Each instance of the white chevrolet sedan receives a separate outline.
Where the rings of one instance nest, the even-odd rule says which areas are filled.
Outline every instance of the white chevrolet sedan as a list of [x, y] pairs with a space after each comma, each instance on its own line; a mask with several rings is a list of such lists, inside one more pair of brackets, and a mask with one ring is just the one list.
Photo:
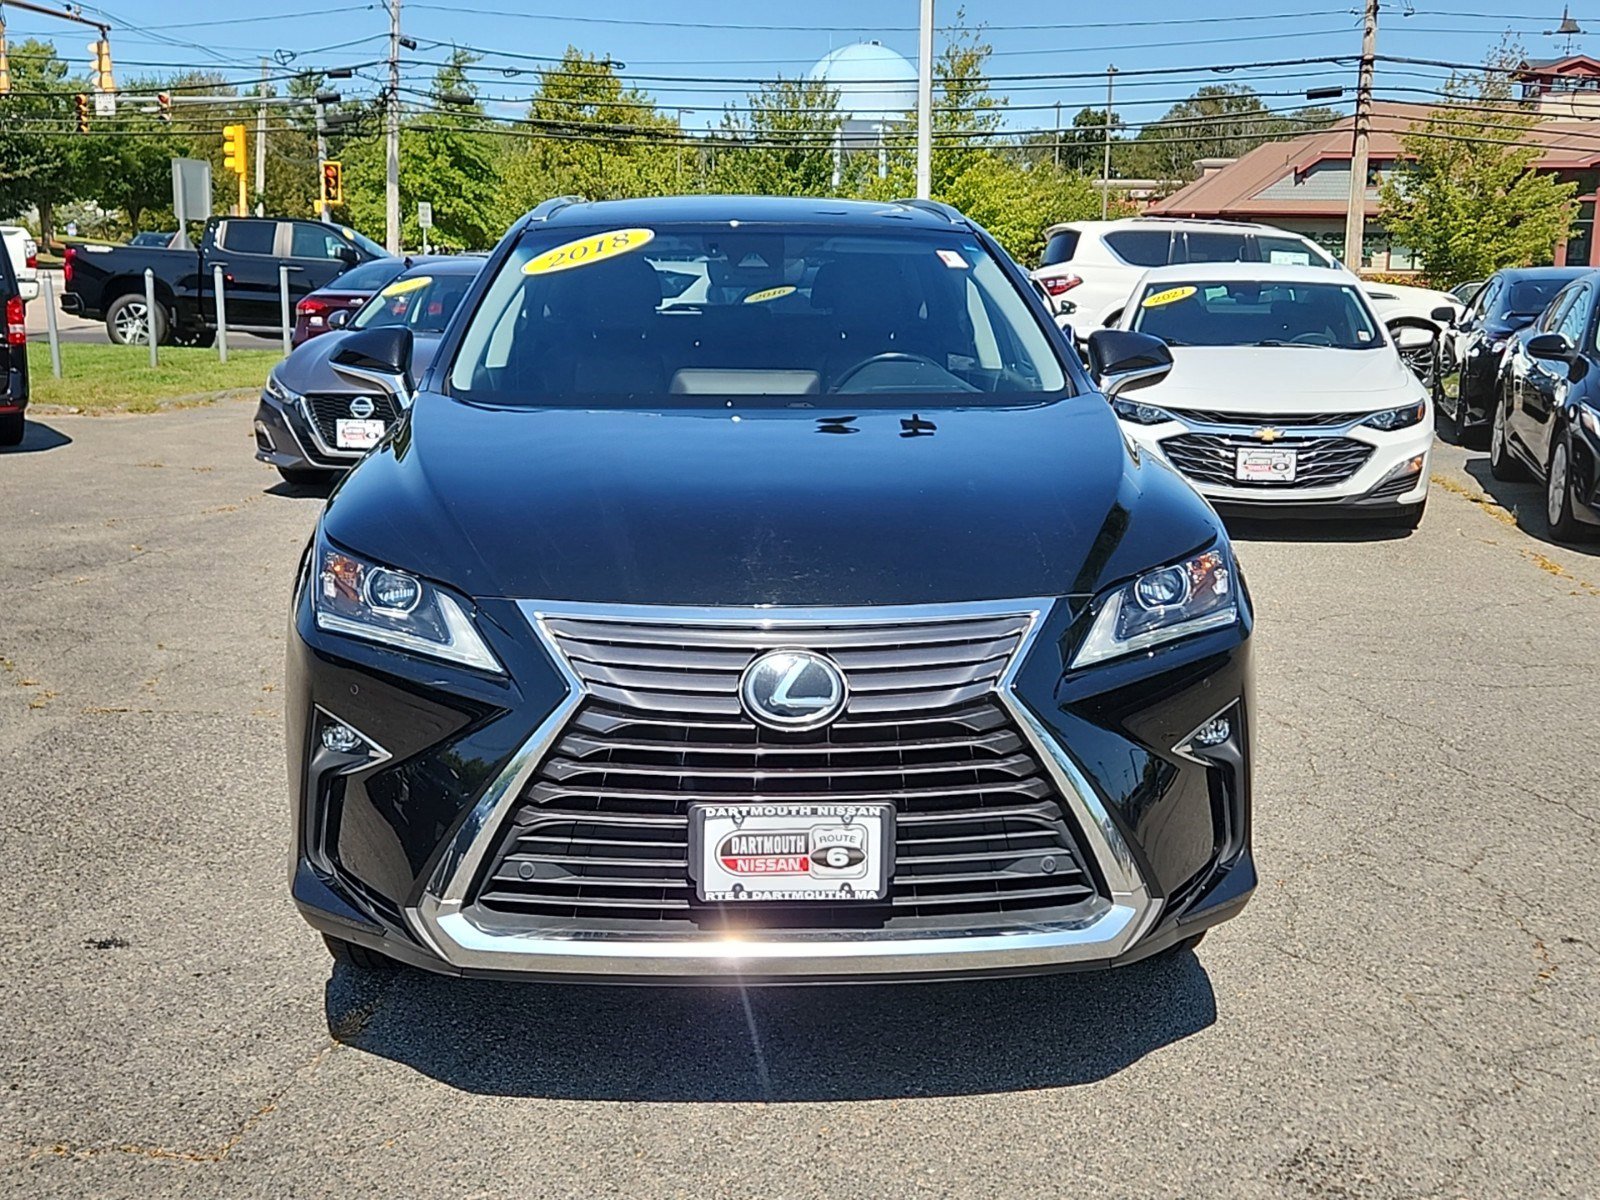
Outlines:
[[1123, 391], [1112, 403], [1130, 439], [1170, 464], [1216, 507], [1261, 516], [1371, 516], [1412, 528], [1421, 520], [1426, 498], [1434, 419], [1428, 393], [1402, 359], [1394, 338], [1432, 338], [1422, 330], [1387, 331], [1356, 282], [1321, 269], [1258, 264], [1195, 264], [1154, 269], [1143, 275], [1119, 327], [1158, 336], [1170, 347], [1175, 366], [1165, 377], [1138, 392]]

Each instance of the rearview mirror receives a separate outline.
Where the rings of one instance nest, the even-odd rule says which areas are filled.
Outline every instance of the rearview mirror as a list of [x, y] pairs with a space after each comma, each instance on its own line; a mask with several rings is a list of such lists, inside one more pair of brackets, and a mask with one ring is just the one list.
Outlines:
[[338, 248], [336, 257], [348, 268], [357, 265], [360, 261], [360, 255], [355, 249], [349, 246], [342, 246]]
[[1108, 400], [1127, 392], [1139, 390], [1158, 382], [1172, 370], [1173, 360], [1170, 350], [1163, 341], [1150, 335], [1126, 330], [1100, 329], [1090, 335], [1088, 341], [1088, 360], [1091, 371], [1099, 383], [1100, 389]]
[[1441, 305], [1433, 309], [1430, 314], [1431, 318], [1447, 327], [1453, 326], [1457, 319], [1456, 310], [1448, 306]]
[[1400, 326], [1390, 331], [1397, 347], [1402, 350], [1421, 349], [1430, 345], [1434, 342], [1436, 335], [1433, 331], [1417, 326]]
[[352, 314], [349, 309], [341, 309], [333, 312], [327, 319], [327, 327], [332, 330], [345, 328], [349, 324]]
[[1535, 358], [1560, 361], [1570, 361], [1573, 355], [1573, 346], [1564, 334], [1553, 332], [1546, 332], [1530, 337], [1526, 343], [1526, 349], [1529, 355]]
[[413, 335], [410, 329], [399, 326], [387, 326], [353, 332], [341, 341], [331, 360], [332, 368], [345, 379], [358, 384], [375, 386], [393, 396], [401, 408], [408, 408], [414, 398], [414, 385], [409, 370], [413, 349]]

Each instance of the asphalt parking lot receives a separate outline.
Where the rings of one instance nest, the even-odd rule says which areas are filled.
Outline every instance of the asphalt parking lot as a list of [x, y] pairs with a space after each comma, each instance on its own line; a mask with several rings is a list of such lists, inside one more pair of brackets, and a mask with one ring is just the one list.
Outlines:
[[1579, 1197], [1600, 1193], [1600, 790], [1593, 758], [1600, 647], [1600, 556], [1548, 541], [1538, 488], [1489, 481], [1484, 455], [1440, 447], [1428, 517], [1409, 538], [1338, 527], [1241, 527], [1240, 554], [1258, 605], [1257, 851], [1264, 883], [1249, 910], [1191, 954], [1114, 973], [986, 983], [750, 993], [510, 986], [336, 971], [288, 899], [281, 687], [286, 603], [293, 567], [321, 502], [252, 461], [248, 402], [141, 417], [45, 417], [0, 464], [0, 855], [10, 899], [0, 911], [0, 1194], [8, 1196], [648, 1196]]

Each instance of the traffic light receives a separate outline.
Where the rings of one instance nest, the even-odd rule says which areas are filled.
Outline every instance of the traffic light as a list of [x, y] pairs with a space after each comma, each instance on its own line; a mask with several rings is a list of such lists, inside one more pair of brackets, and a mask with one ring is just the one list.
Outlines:
[[172, 99], [169, 93], [158, 93], [157, 98], [158, 117], [161, 122], [170, 124], [172, 120]]
[[247, 172], [246, 126], [241, 123], [224, 126], [223, 135], [224, 166], [242, 178]]
[[342, 164], [334, 159], [323, 162], [321, 176], [322, 203], [333, 206], [343, 205], [342, 172]]
[[77, 93], [75, 98], [77, 133], [82, 134], [88, 134], [90, 127], [90, 107], [89, 97], [83, 93]]
[[111, 93], [116, 91], [109, 41], [103, 38], [87, 45], [91, 55], [91, 77], [96, 91]]

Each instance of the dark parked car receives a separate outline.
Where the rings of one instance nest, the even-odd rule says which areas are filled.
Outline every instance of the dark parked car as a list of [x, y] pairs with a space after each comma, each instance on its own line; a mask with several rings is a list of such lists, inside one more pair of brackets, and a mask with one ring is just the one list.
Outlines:
[[1600, 524], [1600, 359], [1597, 347], [1597, 299], [1600, 295], [1600, 272], [1591, 272], [1566, 286], [1539, 317], [1535, 326], [1516, 335], [1506, 353], [1492, 427], [1490, 462], [1492, 474], [1503, 481], [1535, 477], [1545, 484], [1547, 517], [1553, 536], [1564, 541], [1593, 535]]
[[[287, 728], [294, 812], [293, 898], [342, 961], [378, 966], [395, 959], [449, 974], [722, 984], [905, 979], [1111, 966], [1190, 945], [1252, 894], [1250, 604], [1221, 520], [1172, 470], [1130, 446], [1026, 276], [986, 232], [944, 205], [745, 197], [597, 202], [549, 201], [513, 226], [468, 294], [398, 425], [333, 491], [306, 550], [293, 600]], [[1111, 395], [1151, 383], [1172, 368], [1165, 345], [1146, 334], [1102, 329], [1091, 341]], [[385, 326], [339, 338], [337, 360], [386, 388], [404, 387], [410, 330]], [[707, 287], [669, 288], [690, 265]]]
[[[336, 364], [341, 336], [329, 336], [299, 347], [271, 370], [255, 418], [256, 459], [274, 465], [288, 483], [309, 483], [341, 474], [368, 452], [395, 422], [409, 397], [405, 388], [397, 395], [340, 374]], [[448, 322], [485, 261], [479, 257], [449, 257], [419, 263], [392, 280], [352, 316], [347, 309], [334, 313], [335, 330], [405, 329], [411, 333], [410, 378], [416, 378], [426, 371]]]
[[8, 255], [0, 251], [0, 307], [4, 314], [4, 338], [0, 342], [0, 446], [16, 446], [23, 440], [25, 429], [25, 411], [29, 401], [29, 382], [26, 327], [26, 310], [20, 286]]
[[1443, 395], [1438, 402], [1454, 423], [1457, 439], [1464, 444], [1481, 445], [1488, 434], [1498, 393], [1503, 354], [1514, 333], [1529, 326], [1563, 286], [1590, 268], [1531, 268], [1502, 270], [1494, 274], [1477, 293], [1453, 332], [1446, 334], [1454, 343], [1454, 360], [1460, 371], [1456, 396]]
[[331, 323], [334, 314], [342, 310], [349, 312], [358, 309], [373, 295], [403, 271], [416, 264], [433, 261], [432, 257], [413, 256], [374, 259], [352, 268], [338, 276], [330, 283], [302, 298], [296, 305], [292, 344], [298, 346], [310, 339], [340, 326]]
[[63, 311], [104, 321], [113, 344], [142, 343], [146, 337], [145, 269], [154, 269], [157, 340], [182, 345], [209, 345], [214, 341], [216, 321], [214, 267], [223, 266], [226, 313], [229, 329], [276, 333], [282, 325], [279, 267], [289, 266], [290, 303], [325, 285], [348, 268], [387, 254], [382, 248], [347, 227], [306, 220], [263, 218], [224, 218], [207, 221], [198, 249], [169, 249], [87, 243], [69, 247], [64, 255]]

